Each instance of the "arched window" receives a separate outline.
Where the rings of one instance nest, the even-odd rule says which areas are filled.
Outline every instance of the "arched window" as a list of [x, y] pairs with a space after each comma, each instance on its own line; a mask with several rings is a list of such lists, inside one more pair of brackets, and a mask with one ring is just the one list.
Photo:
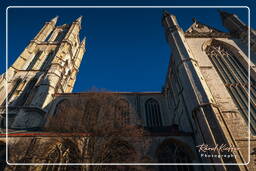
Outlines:
[[35, 77], [31, 79], [26, 85], [25, 89], [23, 89], [23, 91], [15, 101], [14, 105], [15, 104], [17, 106], [21, 106], [25, 105], [26, 101], [27, 101], [28, 97], [31, 93], [31, 92], [35, 87], [35, 85], [38, 80], [39, 79]]
[[117, 101], [115, 108], [116, 112], [116, 116], [120, 121], [121, 125], [125, 126], [125, 125], [129, 124], [129, 104], [126, 100], [122, 99], [121, 99]]
[[40, 68], [40, 70], [46, 70], [49, 66], [49, 65], [52, 61], [54, 57], [54, 50], [53, 50], [49, 52], [45, 59]]
[[65, 113], [66, 109], [71, 107], [70, 101], [66, 99], [64, 99], [59, 102], [58, 103], [55, 107], [54, 114], [54, 116], [61, 115], [63, 113]]
[[151, 98], [149, 99], [145, 102], [146, 119], [146, 122], [148, 127], [161, 127], [163, 125], [162, 122], [160, 107], [159, 103], [155, 99]]
[[33, 60], [32, 60], [27, 68], [27, 70], [32, 70], [36, 63], [39, 59], [39, 58], [43, 52], [44, 51], [39, 50], [39, 52], [38, 50], [33, 58]]
[[[157, 157], [159, 163], [192, 163], [192, 157], [193, 159], [192, 153], [189, 147], [178, 141], [173, 139], [168, 139], [170, 140], [165, 140], [158, 148], [156, 153]], [[193, 166], [189, 165], [159, 165], [159, 171], [193, 171]]]
[[[15, 92], [16, 91], [17, 91], [18, 86], [21, 84], [22, 80], [21, 78], [16, 78], [18, 79], [15, 79], [13, 88], [11, 88], [13, 89], [9, 92], [8, 97], [9, 102], [10, 100], [14, 94]], [[6, 100], [8, 99], [5, 99], [3, 103], [0, 105], [3, 106], [6, 104]]]
[[[245, 120], [248, 121], [248, 69], [242, 65], [241, 57], [238, 53], [238, 50], [223, 42], [215, 40], [213, 40], [210, 45], [207, 46], [205, 50], [210, 59], [221, 78], [236, 105], [239, 108], [242, 115]], [[256, 89], [255, 85], [256, 81], [252, 76], [251, 79], [251, 98], [250, 102], [251, 112], [251, 130], [254, 135], [256, 132]]]
[[[63, 141], [55, 144], [51, 146], [48, 152], [46, 152], [45, 160], [44, 163], [77, 163], [81, 162], [81, 155], [80, 155], [75, 143], [74, 143], [69, 140], [65, 140]], [[45, 171], [46, 171], [65, 170], [67, 171], [70, 170], [75, 170], [75, 167], [71, 165], [57, 166], [59, 165], [44, 165], [42, 169], [40, 170]], [[77, 170], [81, 170], [81, 167], [77, 166], [79, 167], [76, 167]]]
[[81, 125], [83, 125], [87, 131], [91, 131], [95, 130], [95, 127], [96, 129], [98, 125], [97, 125], [100, 109], [101, 107], [98, 100], [93, 98], [91, 98], [85, 103], [84, 110], [82, 116], [81, 123], [82, 121]]
[[58, 33], [58, 34], [54, 40], [55, 41], [59, 42], [62, 41], [63, 38], [65, 37], [68, 30], [66, 29], [62, 30], [61, 29]]
[[81, 112], [80, 104], [77, 104], [75, 99], [71, 98], [72, 99], [62, 99], [55, 107], [54, 111], [53, 116], [48, 117], [47, 125], [46, 123], [45, 125], [46, 129], [50, 130], [51, 131], [66, 132], [64, 133], [71, 132], [78, 132], [84, 130], [81, 126], [80, 124], [81, 120]]

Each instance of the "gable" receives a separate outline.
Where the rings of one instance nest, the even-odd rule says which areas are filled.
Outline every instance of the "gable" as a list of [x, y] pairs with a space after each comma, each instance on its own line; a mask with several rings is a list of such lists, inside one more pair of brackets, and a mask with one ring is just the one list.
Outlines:
[[218, 30], [214, 28], [201, 23], [195, 20], [194, 19], [194, 23], [186, 30], [185, 35], [187, 37], [230, 37], [230, 35], [229, 34]]

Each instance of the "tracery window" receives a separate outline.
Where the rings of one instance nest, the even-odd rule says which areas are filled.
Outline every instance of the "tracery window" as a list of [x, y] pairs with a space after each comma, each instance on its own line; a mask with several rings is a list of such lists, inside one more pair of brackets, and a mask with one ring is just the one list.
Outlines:
[[62, 41], [63, 38], [64, 40], [65, 35], [66, 37], [67, 29], [63, 30], [60, 30], [54, 41], [58, 41], [56, 42]]
[[120, 121], [121, 125], [124, 126], [128, 124], [129, 124], [129, 104], [126, 100], [122, 99], [119, 99], [121, 100], [117, 100], [119, 101], [117, 102], [115, 107], [116, 113], [117, 116]]
[[71, 105], [69, 100], [65, 99], [64, 99], [59, 102], [58, 103], [55, 108], [54, 115], [55, 116], [63, 114], [67, 108], [71, 108]]
[[18, 98], [16, 99], [15, 104], [17, 106], [23, 106], [26, 102], [28, 98], [28, 97], [30, 94], [32, 89], [35, 88], [35, 85], [38, 79], [39, 78], [32, 78], [27, 84], [25, 88]]
[[40, 70], [46, 70], [51, 62], [52, 62], [54, 55], [54, 50], [53, 50], [49, 52], [44, 61], [40, 68]]
[[[13, 87], [9, 94], [8, 93], [8, 100], [10, 100], [14, 94], [15, 92], [16, 91], [17, 91], [18, 86], [21, 84], [22, 80], [21, 78], [17, 78], [14, 82], [15, 82]], [[1, 106], [3, 106], [7, 103], [6, 102], [7, 99], [5, 99]]]
[[98, 100], [91, 98], [93, 99], [89, 99], [85, 104], [85, 105], [81, 121], [82, 123], [82, 125], [84, 125], [86, 130], [91, 131], [93, 131], [96, 127], [97, 129], [97, 125], [100, 109], [100, 105]]
[[39, 50], [39, 52], [38, 50], [33, 58], [33, 60], [32, 60], [27, 68], [27, 70], [32, 70], [34, 67], [36, 63], [37, 61], [38, 63], [39, 58], [43, 52], [44, 51]]
[[[44, 163], [76, 163], [81, 162], [81, 157], [79, 154], [79, 152], [77, 148], [76, 150], [75, 144], [68, 140], [61, 143], [58, 143], [52, 146], [50, 150], [47, 153], [47, 157], [46, 155]], [[56, 165], [44, 165], [42, 169], [40, 170], [45, 171], [55, 171], [62, 170], [64, 171], [75, 170], [75, 167], [71, 165], [66, 165], [62, 166]], [[81, 167], [78, 167], [77, 170], [81, 170]]]
[[162, 122], [160, 107], [160, 106], [157, 100], [156, 100], [152, 98], [148, 99], [145, 103], [146, 118], [146, 122], [148, 127], [161, 127], [163, 125]]
[[[248, 113], [248, 75], [248, 69], [244, 67], [239, 59], [239, 56], [235, 53], [229, 48], [225, 44], [218, 41], [214, 41], [206, 48], [206, 52], [217, 71], [229, 92], [233, 100], [241, 112], [244, 119], [245, 119], [247, 123], [249, 118]], [[254, 135], [256, 132], [256, 87], [256, 83], [255, 79], [251, 76], [251, 94], [250, 105], [251, 111], [250, 109], [251, 117], [251, 131]]]
[[[166, 140], [160, 145], [157, 151], [157, 158], [159, 163], [190, 163], [192, 162], [191, 151], [188, 150], [188, 147], [187, 147], [178, 141], [174, 140]], [[193, 166], [189, 165], [159, 165], [159, 171], [193, 171]]]

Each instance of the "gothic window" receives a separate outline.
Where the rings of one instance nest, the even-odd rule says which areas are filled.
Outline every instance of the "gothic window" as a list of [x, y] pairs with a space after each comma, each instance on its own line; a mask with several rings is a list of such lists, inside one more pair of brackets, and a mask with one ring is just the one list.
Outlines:
[[65, 99], [61, 100], [55, 107], [54, 116], [60, 115], [65, 112], [65, 111], [67, 107], [71, 107], [70, 102], [69, 100]]
[[[52, 149], [49, 153], [46, 159], [45, 163], [59, 163], [60, 161], [61, 155], [60, 148], [59, 146], [61, 145], [56, 145], [55, 148]], [[45, 165], [42, 170], [43, 171], [52, 171], [56, 170], [58, 166], [52, 165]]]
[[48, 42], [53, 32], [52, 30], [47, 36], [44, 41], [47, 42]]
[[122, 126], [124, 126], [128, 124], [129, 124], [129, 104], [126, 100], [122, 99], [120, 99], [116, 104], [115, 108], [117, 117], [119, 120], [120, 118], [120, 122]]
[[16, 99], [15, 104], [15, 105], [19, 106], [23, 106], [26, 102], [28, 98], [29, 94], [30, 96], [31, 91], [34, 87], [37, 81], [37, 78], [34, 78], [30, 80], [27, 84], [25, 88], [18, 98]]
[[[8, 100], [10, 100], [13, 95], [17, 89], [17, 88], [20, 84], [22, 81], [22, 79], [20, 78], [17, 79], [13, 82], [15, 82], [13, 87], [9, 94], [8, 95]], [[2, 104], [3, 107], [6, 103], [6, 98]]]
[[65, 30], [61, 31], [60, 30], [54, 41], [58, 41], [56, 42], [62, 41], [62, 40], [65, 36], [67, 32], [66, 28]]
[[33, 86], [31, 90], [30, 91], [30, 92], [27, 96], [27, 98], [24, 104], [26, 106], [30, 105], [36, 94], [38, 90], [38, 86]]
[[28, 70], [32, 70], [34, 66], [39, 59], [39, 58], [43, 52], [44, 51], [39, 51], [41, 50], [37, 51], [37, 52], [30, 63], [27, 69]]
[[163, 125], [162, 122], [160, 107], [159, 103], [155, 99], [151, 98], [149, 99], [145, 102], [146, 119], [146, 122], [148, 127], [161, 127]]
[[[159, 163], [192, 163], [192, 154], [190, 148], [178, 141], [177, 140], [169, 139], [170, 140], [165, 140], [159, 147], [156, 152], [157, 158]], [[193, 166], [189, 165], [159, 165], [159, 171], [193, 171]]]
[[100, 110], [100, 105], [98, 101], [94, 99], [89, 99], [85, 104], [85, 105], [82, 118], [81, 121], [82, 121], [82, 125], [85, 125], [85, 129], [89, 130], [87, 131], [93, 130], [95, 126], [97, 126], [98, 117]]
[[40, 70], [46, 70], [46, 69], [49, 65], [53, 59], [54, 55], [54, 51], [52, 50], [47, 56], [44, 61], [40, 68]]
[[[76, 148], [76, 144], [75, 144], [69, 140], [64, 140], [64, 142], [59, 143], [52, 145], [51, 149], [47, 152], [44, 163], [76, 163], [81, 162], [81, 157], [80, 157], [78, 149]], [[72, 170], [76, 169], [71, 165], [65, 165], [61, 166], [55, 165], [44, 165], [42, 169], [40, 170], [45, 171], [53, 171], [61, 170], [65, 171]], [[81, 168], [79, 166], [77, 170], [81, 170]]]
[[[237, 53], [233, 53], [229, 47], [223, 43], [215, 40], [206, 48], [206, 52], [217, 71], [225, 85], [231, 96], [233, 100], [240, 110], [242, 115], [244, 119], [248, 122], [248, 69], [243, 66]], [[251, 130], [254, 135], [256, 132], [256, 93], [255, 80], [251, 76], [251, 96], [250, 103], [251, 111]]]

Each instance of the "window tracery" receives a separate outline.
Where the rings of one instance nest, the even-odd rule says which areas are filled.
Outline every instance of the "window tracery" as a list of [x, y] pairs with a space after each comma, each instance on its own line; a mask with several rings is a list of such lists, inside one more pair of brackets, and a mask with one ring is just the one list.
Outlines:
[[149, 99], [145, 102], [146, 119], [146, 122], [148, 127], [159, 127], [163, 126], [162, 121], [160, 107], [159, 103], [155, 99], [151, 98]]
[[[243, 66], [236, 52], [235, 53], [223, 43], [219, 41], [214, 40], [211, 44], [207, 46], [205, 50], [210, 59], [221, 78], [232, 98], [235, 103], [238, 107], [244, 119], [245, 119], [247, 123], [249, 118], [248, 113], [248, 96], [249, 98], [248, 91], [248, 69]], [[251, 113], [251, 130], [254, 135], [256, 132], [256, 86], [256, 82], [251, 76], [251, 97], [250, 101]]]

